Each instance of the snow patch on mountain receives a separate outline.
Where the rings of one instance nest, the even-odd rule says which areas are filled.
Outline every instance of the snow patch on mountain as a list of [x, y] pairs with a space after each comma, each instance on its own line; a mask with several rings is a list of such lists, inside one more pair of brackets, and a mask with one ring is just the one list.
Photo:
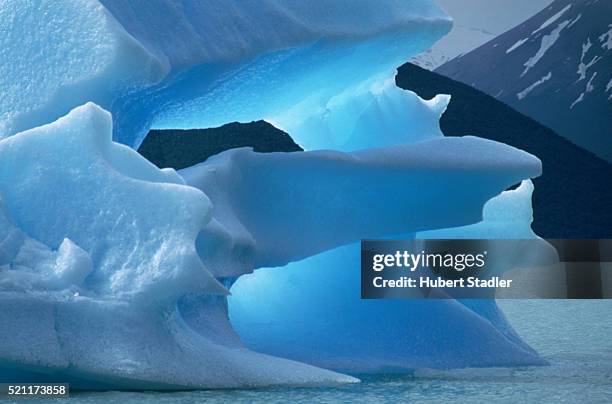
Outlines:
[[549, 72], [549, 73], [526, 88], [522, 91], [517, 94], [517, 98], [520, 100], [524, 98], [535, 88], [551, 78], [552, 76], [552, 72]]
[[546, 53], [555, 43], [559, 39], [561, 32], [570, 22], [570, 20], [566, 20], [561, 23], [549, 34], [543, 36], [541, 42], [540, 47], [536, 54], [527, 60], [524, 65], [525, 69], [521, 75], [521, 77], [525, 75], [529, 70], [537, 64]]
[[[606, 94], [611, 88], [612, 90], [612, 79], [610, 79], [610, 80], [606, 86], [606, 91], [605, 89]], [[612, 95], [611, 93], [609, 97], [608, 95], [608, 100], [612, 100]]]
[[547, 27], [556, 21], [567, 11], [571, 8], [571, 4], [569, 4], [560, 11], [551, 17], [542, 24], [539, 28], [535, 30], [532, 34], [535, 34], [540, 31]]
[[594, 78], [597, 76], [597, 72], [594, 72], [591, 76], [591, 77], [587, 83], [585, 89], [574, 102], [570, 105], [570, 109], [573, 109], [576, 104], [583, 101], [587, 93], [589, 93], [593, 91], [594, 87], [592, 83]]
[[611, 24], [607, 27], [611, 28], [609, 30], [600, 36], [599, 37], [599, 41], [603, 43], [601, 45], [602, 49], [608, 50], [612, 49], [612, 24]]
[[581, 14], [578, 14], [577, 17], [572, 20], [568, 26], [569, 29], [571, 27], [579, 21], [582, 16]]
[[529, 38], [523, 38], [521, 39], [520, 39], [511, 46], [511, 47], [506, 50], [506, 53], [509, 53], [516, 49], [523, 44], [529, 40]]
[[584, 62], [586, 54], [588, 53], [589, 49], [591, 49], [592, 45], [589, 37], [586, 42], [582, 46], [582, 51], [580, 59], [580, 64], [579, 62], [577, 73], [579, 77], [577, 81], [580, 81], [586, 79], [586, 75], [589, 68], [591, 67], [601, 59], [601, 57], [596, 55], [587, 63]]

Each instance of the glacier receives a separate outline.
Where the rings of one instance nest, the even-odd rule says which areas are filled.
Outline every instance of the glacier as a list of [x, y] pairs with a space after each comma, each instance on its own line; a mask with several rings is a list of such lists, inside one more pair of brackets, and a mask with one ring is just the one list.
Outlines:
[[[422, 235], [460, 237], [470, 234], [499, 239], [517, 232], [530, 239], [530, 185], [526, 181], [518, 190], [501, 193], [510, 186], [541, 174], [539, 159], [510, 146], [474, 137], [444, 138], [437, 123], [451, 98], [441, 94], [428, 102], [393, 85], [394, 68], [433, 43], [450, 29], [450, 19], [430, 0], [395, 1], [339, 0], [322, 5], [292, 0], [261, 1], [175, 0], [136, 3], [120, 0], [41, 1], [32, 3], [9, 1], [0, 4], [0, 59], [0, 340], [0, 381], [69, 381], [73, 388], [164, 389], [215, 388], [352, 383], [359, 380], [345, 374], [428, 367], [506, 366], [544, 363], [512, 330], [493, 301], [359, 301], [355, 243], [363, 238]], [[247, 148], [229, 150], [181, 171], [156, 167], [134, 151], [150, 128], [196, 128], [264, 118], [292, 135], [307, 152], [258, 154]], [[522, 206], [507, 214], [511, 203]]]

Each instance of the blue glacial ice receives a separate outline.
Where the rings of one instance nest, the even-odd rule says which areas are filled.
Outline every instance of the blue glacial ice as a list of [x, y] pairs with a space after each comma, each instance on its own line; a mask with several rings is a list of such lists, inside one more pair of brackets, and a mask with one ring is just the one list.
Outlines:
[[[247, 346], [256, 350], [350, 373], [410, 371], [419, 368], [449, 368], [535, 365], [544, 363], [537, 353], [520, 339], [509, 325], [493, 300], [474, 299], [458, 300], [360, 300], [360, 245], [352, 244], [279, 268], [265, 268], [239, 278], [232, 287], [228, 303], [231, 322]], [[431, 238], [480, 238], [487, 239], [510, 238], [525, 239], [538, 238], [531, 230], [531, 182], [526, 181], [515, 190], [505, 192], [486, 202], [481, 222], [465, 226], [406, 234], [402, 237]], [[508, 263], [508, 268], [531, 264], [527, 250], [511, 256], [520, 260]], [[415, 297], [426, 297], [426, 291], [415, 291]], [[428, 206], [424, 203], [419, 213]], [[541, 248], [548, 248], [544, 241]]]
[[10, 34], [0, 38], [1, 58], [12, 62], [0, 64], [0, 87], [3, 91], [0, 107], [0, 137], [56, 120], [87, 101], [93, 101], [111, 112], [114, 120], [114, 138], [128, 145], [137, 146], [150, 127], [211, 127], [229, 122], [278, 117], [282, 121], [287, 114], [314, 115], [325, 109], [338, 98], [375, 81], [392, 78], [394, 69], [408, 57], [425, 49], [451, 28], [449, 18], [429, 0], [385, 1], [381, 2], [337, 0], [322, 7], [295, 0], [249, 2], [209, 0], [196, 2], [185, 0], [134, 2], [119, 0], [57, 2], [45, 0], [34, 4], [12, 1], [4, 3], [0, 13], [0, 23], [10, 27]]
[[[468, 303], [459, 301], [365, 302], [359, 301], [355, 242], [365, 237], [386, 237], [438, 230], [455, 238], [470, 233], [502, 237], [516, 228], [531, 236], [527, 217], [504, 216], [504, 208], [485, 208], [501, 198], [503, 204], [518, 195], [525, 210], [530, 209], [527, 185], [496, 198], [508, 186], [540, 174], [540, 160], [518, 149], [474, 137], [444, 138], [437, 123], [450, 98], [441, 94], [429, 102], [393, 86], [394, 68], [430, 45], [450, 29], [449, 19], [429, 0], [394, 1], [338, 0], [322, 6], [295, 0], [267, 1], [154, 1], [137, 3], [117, 0], [44, 1], [34, 2], [7, 1], [0, 4], [0, 92], [0, 324], [0, 380], [69, 381], [76, 387], [151, 388], [163, 389], [349, 383], [357, 379], [313, 365], [352, 372], [390, 369], [537, 364], [542, 360], [513, 333], [493, 301]], [[262, 155], [245, 148], [227, 151], [180, 172], [157, 168], [133, 150], [151, 127], [191, 128], [265, 118], [288, 132], [309, 151], [303, 153]], [[487, 215], [500, 211], [502, 226]]]

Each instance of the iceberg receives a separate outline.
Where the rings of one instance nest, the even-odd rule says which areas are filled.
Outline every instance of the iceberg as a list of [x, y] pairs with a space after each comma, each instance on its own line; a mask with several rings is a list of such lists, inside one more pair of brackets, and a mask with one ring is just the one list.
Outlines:
[[[459, 237], [472, 224], [479, 234], [509, 235], [509, 226], [492, 223], [487, 206], [519, 195], [526, 210], [529, 206], [526, 187], [495, 197], [510, 186], [541, 173], [539, 159], [513, 147], [474, 137], [444, 138], [437, 122], [451, 98], [442, 94], [429, 101], [393, 86], [394, 67], [426, 48], [450, 29], [450, 20], [430, 0], [339, 0], [322, 5], [292, 0], [261, 1], [175, 0], [136, 3], [118, 0], [41, 1], [33, 2], [8, 1], [0, 4], [0, 23], [6, 33], [0, 40], [0, 173], [0, 381], [69, 381], [73, 388], [166, 389], [213, 388], [351, 383], [358, 379], [341, 373], [411, 368], [534, 364], [543, 362], [511, 329], [493, 302], [456, 301], [364, 302], [358, 300], [354, 245], [359, 239], [439, 231]], [[159, 169], [134, 151], [150, 128], [193, 128], [265, 118], [292, 134], [307, 152], [259, 154], [247, 149], [229, 150], [185, 170]], [[527, 218], [502, 216], [529, 235]], [[392, 344], [394, 357], [381, 350], [384, 342]]]

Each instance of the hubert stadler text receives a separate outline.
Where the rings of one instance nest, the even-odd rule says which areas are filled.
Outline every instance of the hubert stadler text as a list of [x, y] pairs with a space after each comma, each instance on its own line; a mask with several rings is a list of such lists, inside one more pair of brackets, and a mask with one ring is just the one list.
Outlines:
[[471, 276], [465, 278], [453, 279], [446, 279], [440, 276], [419, 276], [415, 278], [404, 276], [397, 279], [386, 279], [381, 276], [377, 276], [372, 279], [374, 288], [467, 288], [506, 288], [511, 287], [512, 279], [504, 279], [497, 276], [486, 278], [482, 278]]

